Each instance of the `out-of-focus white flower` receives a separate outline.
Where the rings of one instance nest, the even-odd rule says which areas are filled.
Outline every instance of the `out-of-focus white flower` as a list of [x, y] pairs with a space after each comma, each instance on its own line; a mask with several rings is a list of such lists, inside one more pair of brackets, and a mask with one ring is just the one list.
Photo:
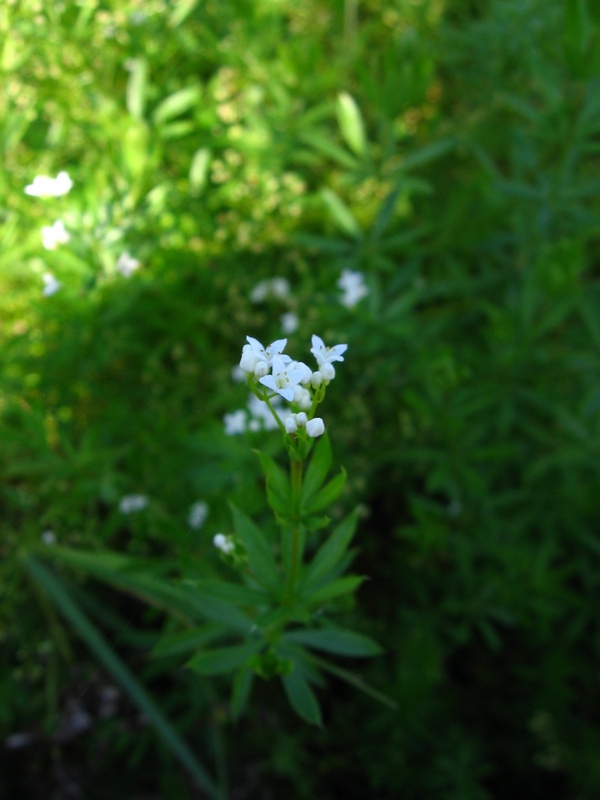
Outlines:
[[41, 539], [44, 544], [50, 546], [56, 543], [56, 537], [55, 532], [49, 529], [44, 531], [41, 535]]
[[300, 412], [296, 414], [295, 415], [296, 422], [298, 426], [298, 427], [302, 427], [306, 426], [308, 420], [307, 416], [305, 412]]
[[234, 543], [232, 542], [230, 538], [221, 533], [217, 533], [213, 539], [213, 543], [215, 547], [225, 554], [227, 554], [233, 551], [235, 547]]
[[140, 261], [130, 256], [129, 252], [125, 251], [119, 257], [116, 263], [116, 268], [125, 278], [129, 278], [140, 266]]
[[249, 296], [251, 302], [256, 303], [262, 302], [269, 297], [277, 299], [285, 299], [289, 297], [290, 293], [290, 286], [288, 280], [279, 276], [274, 278], [262, 280], [254, 287]]
[[274, 356], [272, 364], [272, 374], [260, 378], [260, 383], [280, 395], [289, 402], [293, 401], [294, 393], [294, 387], [300, 383], [305, 375], [305, 371], [290, 364], [286, 364], [280, 356]]
[[247, 416], [244, 410], [241, 409], [234, 412], [230, 413], [224, 415], [223, 420], [225, 427], [225, 433], [230, 436], [240, 434], [246, 432], [247, 422]]
[[24, 188], [27, 195], [38, 197], [57, 197], [67, 194], [73, 186], [73, 182], [66, 171], [60, 171], [56, 178], [41, 175], [35, 176], [33, 182]]
[[134, 513], [144, 509], [148, 504], [148, 500], [147, 496], [139, 494], [135, 494], [122, 497], [119, 503], [119, 510], [124, 514]]
[[312, 346], [311, 351], [314, 355], [320, 368], [321, 373], [323, 373], [322, 368], [324, 364], [330, 364], [335, 361], [344, 361], [342, 354], [347, 350], [348, 344], [341, 344], [330, 347], [326, 347], [323, 341], [319, 336], [312, 335]]
[[338, 287], [342, 290], [343, 294], [339, 301], [347, 308], [353, 308], [362, 299], [369, 294], [369, 290], [364, 281], [364, 275], [360, 272], [347, 269], [343, 269], [340, 277], [337, 282]]
[[234, 382], [239, 383], [246, 381], [246, 374], [241, 367], [236, 365], [231, 370], [231, 377]]
[[207, 503], [203, 501], [196, 501], [191, 507], [188, 516], [188, 525], [194, 529], [200, 529], [204, 523], [208, 515], [209, 509]]
[[[258, 430], [262, 428], [266, 430], [273, 430], [278, 427], [277, 423], [270, 410], [264, 401], [260, 400], [256, 395], [252, 394], [249, 399], [247, 406], [252, 419], [249, 426], [251, 430]], [[290, 413], [289, 409], [278, 407], [281, 401], [279, 397], [277, 396], [271, 399], [271, 404], [280, 420], [284, 422]]]
[[309, 436], [315, 438], [323, 434], [325, 430], [325, 426], [322, 418], [316, 417], [306, 422], [306, 431]]
[[71, 237], [66, 229], [62, 220], [58, 220], [51, 226], [45, 226], [41, 228], [42, 243], [44, 248], [48, 250], [54, 250], [60, 244], [65, 244], [69, 242]]
[[43, 296], [48, 297], [56, 293], [61, 287], [61, 282], [56, 279], [52, 273], [47, 272], [43, 274], [42, 278], [44, 285], [42, 292]]
[[297, 315], [293, 312], [288, 312], [283, 314], [280, 318], [281, 327], [282, 331], [286, 334], [292, 334], [298, 329], [299, 325], [299, 320]]

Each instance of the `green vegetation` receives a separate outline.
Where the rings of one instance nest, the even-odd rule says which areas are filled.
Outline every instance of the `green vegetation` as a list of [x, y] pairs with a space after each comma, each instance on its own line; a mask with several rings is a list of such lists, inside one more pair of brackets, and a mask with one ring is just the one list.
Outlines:
[[[600, 794], [600, 710], [598, 706], [600, 559], [600, 284], [596, 262], [600, 230], [600, 14], [588, 0], [413, 0], [104, 0], [9, 0], [0, 8], [0, 472], [0, 792], [11, 798], [65, 797], [72, 782], [87, 800], [140, 797], [455, 800], [595, 800]], [[249, 685], [221, 674], [219, 621], [236, 624], [229, 597], [211, 604], [199, 588], [233, 577], [212, 536], [232, 533], [231, 503], [272, 532], [261, 465], [252, 448], [279, 459], [280, 433], [261, 429], [227, 435], [223, 417], [247, 406], [249, 388], [231, 378], [246, 334], [268, 343], [292, 328], [289, 352], [306, 351], [312, 334], [349, 345], [342, 371], [327, 393], [327, 415], [336, 475], [342, 466], [349, 478], [331, 513], [334, 531], [355, 520], [352, 571], [369, 578], [352, 594], [322, 599], [338, 631], [325, 656], [315, 653], [302, 679], [271, 680], [266, 662], [239, 719]], [[309, 683], [322, 704], [322, 728], [299, 721], [285, 695], [305, 708]], [[58, 196], [41, 197], [35, 177], [65, 173]], [[315, 632], [290, 638], [291, 646], [323, 647]], [[360, 297], [347, 287], [354, 271], [369, 292]], [[254, 658], [253, 648], [228, 654], [238, 664]], [[308, 550], [327, 541], [317, 529]], [[243, 615], [245, 599], [238, 594], [234, 611]]]

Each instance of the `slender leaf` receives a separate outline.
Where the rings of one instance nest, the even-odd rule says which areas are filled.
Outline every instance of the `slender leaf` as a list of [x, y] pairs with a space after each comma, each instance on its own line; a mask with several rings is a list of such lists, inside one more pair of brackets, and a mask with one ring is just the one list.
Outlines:
[[203, 675], [215, 675], [230, 672], [244, 664], [249, 658], [261, 649], [263, 642], [259, 639], [243, 644], [203, 651], [193, 656], [186, 664], [189, 668]]
[[336, 193], [328, 188], [321, 190], [321, 196], [332, 218], [341, 230], [355, 238], [360, 238], [362, 234], [360, 226], [350, 210]]
[[292, 672], [286, 675], [282, 676], [282, 680], [286, 694], [291, 705], [298, 715], [307, 722], [318, 726], [322, 726], [322, 720], [320, 708], [317, 699], [297, 664], [296, 664]]
[[245, 667], [241, 667], [234, 677], [232, 689], [231, 703], [230, 707], [233, 720], [239, 719], [246, 707], [248, 702], [254, 680], [254, 675], [253, 671]]
[[302, 597], [312, 604], [319, 604], [330, 600], [336, 597], [353, 592], [365, 580], [365, 576], [346, 576], [311, 591], [310, 587], [306, 587], [302, 593]]
[[329, 507], [341, 494], [344, 488], [346, 481], [346, 472], [342, 468], [341, 472], [321, 489], [313, 500], [308, 504], [304, 510], [306, 514], [312, 515], [322, 511]]
[[88, 646], [92, 653], [99, 659], [142, 711], [174, 755], [208, 794], [212, 797], [222, 800], [222, 795], [205, 769], [177, 731], [171, 724], [134, 676], [109, 645], [101, 634], [77, 606], [73, 601], [65, 586], [40, 562], [32, 556], [24, 558], [26, 567], [32, 576], [44, 590]]
[[331, 535], [319, 549], [307, 569], [306, 574], [306, 585], [316, 584], [330, 572], [344, 555], [354, 535], [358, 520], [357, 515], [353, 512], [346, 517], [335, 529]]
[[303, 630], [291, 631], [284, 634], [283, 639], [289, 641], [327, 652], [348, 656], [373, 656], [382, 652], [380, 646], [371, 639], [361, 634], [332, 627], [313, 630]]
[[231, 505], [236, 533], [242, 541], [246, 549], [252, 574], [259, 583], [273, 593], [277, 594], [281, 588], [281, 581], [272, 551], [266, 539], [261, 531], [249, 518], [233, 505]]
[[365, 132], [365, 127], [361, 113], [353, 97], [348, 92], [341, 92], [338, 96], [336, 110], [341, 133], [348, 147], [357, 155], [361, 157], [365, 156], [367, 148], [367, 142]]
[[318, 442], [314, 450], [303, 480], [301, 498], [301, 503], [302, 507], [307, 506], [316, 494], [322, 485], [330, 469], [332, 458], [332, 452], [328, 434], [326, 432]]
[[164, 635], [161, 638], [155, 645], [152, 651], [152, 656], [166, 657], [179, 656], [198, 649], [204, 645], [209, 644], [222, 637], [229, 632], [222, 624], [213, 622], [202, 626], [182, 631], [171, 632]]
[[154, 111], [152, 116], [155, 124], [160, 125], [182, 114], [190, 109], [197, 104], [201, 97], [202, 91], [200, 85], [194, 85], [179, 90], [170, 95], [159, 104]]

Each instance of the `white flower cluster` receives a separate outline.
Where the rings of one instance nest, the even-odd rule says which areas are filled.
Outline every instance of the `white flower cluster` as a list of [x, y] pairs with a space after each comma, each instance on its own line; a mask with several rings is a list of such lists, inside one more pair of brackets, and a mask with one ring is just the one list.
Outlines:
[[364, 276], [361, 272], [347, 269], [342, 270], [342, 274], [336, 283], [343, 293], [340, 299], [341, 304], [348, 308], [352, 308], [357, 305], [359, 301], [369, 294], [369, 290], [364, 281]]
[[50, 226], [43, 226], [41, 229], [42, 243], [44, 248], [48, 250], [52, 250], [56, 249], [58, 245], [67, 243], [70, 241], [71, 237], [62, 220], [57, 220]]
[[55, 179], [48, 176], [40, 175], [35, 176], [33, 182], [25, 187], [25, 193], [30, 196], [41, 197], [57, 197], [67, 194], [73, 186], [73, 182], [66, 171], [60, 171]]
[[119, 511], [124, 514], [131, 514], [142, 510], [148, 506], [148, 497], [140, 494], [129, 495], [123, 496], [119, 502]]
[[287, 343], [287, 339], [276, 340], [265, 348], [257, 339], [247, 336], [247, 343], [243, 348], [239, 367], [245, 374], [252, 389], [259, 401], [265, 401], [270, 412], [275, 414], [271, 401], [282, 398], [290, 404], [290, 409], [285, 417], [276, 412], [279, 419], [274, 421], [288, 433], [293, 435], [303, 428], [309, 437], [318, 437], [326, 430], [323, 421], [320, 417], [314, 417], [314, 412], [319, 402], [323, 399], [325, 388], [335, 376], [335, 368], [333, 362], [344, 360], [343, 355], [347, 348], [347, 344], [343, 344], [327, 347], [319, 336], [313, 335], [311, 351], [317, 362], [318, 369], [314, 371], [303, 362], [295, 361], [283, 352]]

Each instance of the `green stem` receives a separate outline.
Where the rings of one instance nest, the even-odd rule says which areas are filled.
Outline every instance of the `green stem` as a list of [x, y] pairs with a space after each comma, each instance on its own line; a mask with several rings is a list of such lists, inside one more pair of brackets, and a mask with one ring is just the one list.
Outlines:
[[[292, 530], [292, 537], [289, 570], [287, 577], [287, 581], [286, 592], [288, 599], [292, 598], [296, 585], [301, 555], [300, 549], [301, 535], [301, 526], [298, 521]], [[302, 469], [303, 463], [291, 458], [290, 463], [292, 498], [292, 514], [298, 519], [300, 511], [300, 500], [302, 485]]]

